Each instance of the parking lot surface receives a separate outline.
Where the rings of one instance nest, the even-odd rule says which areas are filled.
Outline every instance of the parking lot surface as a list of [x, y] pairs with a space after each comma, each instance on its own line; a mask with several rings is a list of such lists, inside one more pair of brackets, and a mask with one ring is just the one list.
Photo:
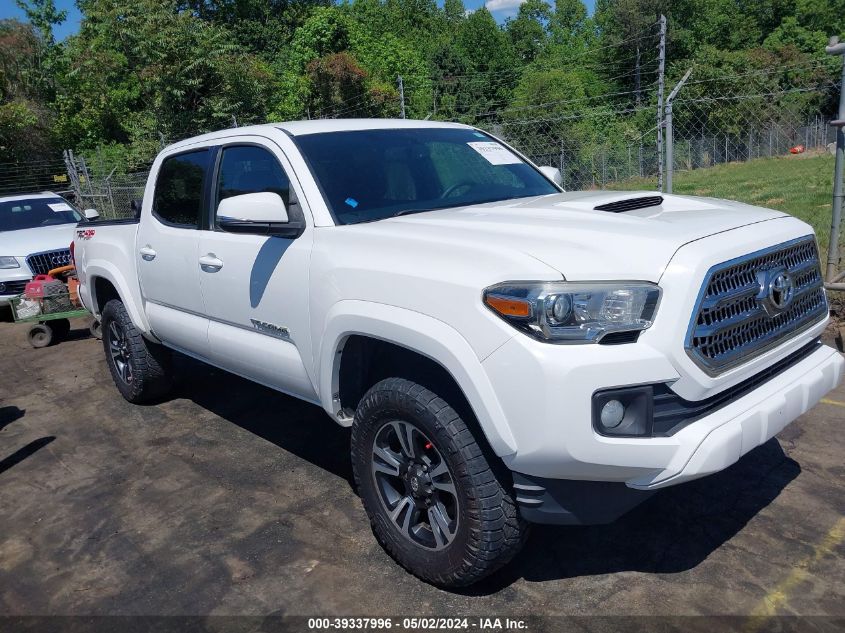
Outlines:
[[348, 454], [349, 435], [319, 409], [196, 362], [179, 358], [179, 384], [170, 400], [150, 407], [126, 404], [111, 383], [100, 342], [90, 338], [80, 320], [68, 341], [36, 351], [26, 343], [24, 326], [0, 322], [0, 610], [7, 615], [63, 614], [438, 615], [626, 615], [630, 614], [845, 615], [845, 388], [841, 387], [781, 434], [723, 473], [661, 492], [614, 524], [596, 527], [536, 527], [522, 554], [509, 567], [483, 583], [457, 594], [438, 590], [405, 573], [378, 547], [352, 485]]

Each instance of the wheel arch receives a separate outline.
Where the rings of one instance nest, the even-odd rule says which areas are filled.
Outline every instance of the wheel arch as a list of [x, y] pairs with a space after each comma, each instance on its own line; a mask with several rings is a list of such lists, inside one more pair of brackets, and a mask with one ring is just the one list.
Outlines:
[[477, 424], [481, 433], [479, 440], [486, 441], [493, 453], [501, 457], [516, 453], [515, 441], [492, 386], [475, 352], [463, 336], [444, 322], [425, 315], [398, 307], [359, 301], [341, 301], [330, 310], [323, 335], [320, 356], [320, 394], [325, 410], [342, 424], [349, 425], [353, 421], [348, 411], [371, 385], [385, 377], [385, 370], [405, 369], [391, 375], [417, 381], [436, 392], [431, 386], [447, 389], [442, 395], [458, 401], [449, 403], [458, 408], [464, 407], [473, 424]]
[[90, 296], [91, 310], [98, 318], [109, 299], [119, 299], [124, 305], [133, 322], [140, 331], [146, 334], [150, 331], [148, 322], [139, 302], [138, 292], [133, 293], [129, 284], [117, 268], [108, 262], [99, 262], [87, 265], [86, 270], [87, 283]]

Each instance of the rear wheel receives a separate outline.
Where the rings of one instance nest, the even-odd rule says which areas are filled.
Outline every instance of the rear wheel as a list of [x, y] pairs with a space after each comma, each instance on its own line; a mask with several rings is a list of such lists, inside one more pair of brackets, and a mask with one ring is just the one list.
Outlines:
[[29, 342], [33, 348], [43, 348], [49, 346], [53, 340], [53, 332], [50, 326], [43, 323], [42, 323], [31, 326], [27, 335]]
[[133, 324], [122, 302], [118, 300], [110, 300], [102, 311], [103, 344], [108, 365], [116, 386], [126, 400], [133, 403], [142, 403], [161, 398], [170, 390], [172, 383], [170, 372], [170, 353], [166, 348], [146, 340]]
[[356, 483], [376, 537], [388, 553], [407, 570], [426, 581], [446, 588], [469, 585], [494, 572], [508, 562], [522, 546], [528, 525], [521, 519], [511, 494], [509, 484], [500, 473], [496, 473], [465, 422], [450, 405], [428, 389], [405, 379], [389, 378], [378, 383], [366, 393], [356, 412], [352, 435], [352, 459]]

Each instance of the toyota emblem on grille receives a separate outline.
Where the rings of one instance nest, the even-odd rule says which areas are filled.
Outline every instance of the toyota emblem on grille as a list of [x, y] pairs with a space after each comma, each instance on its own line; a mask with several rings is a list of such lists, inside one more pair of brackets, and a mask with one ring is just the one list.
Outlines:
[[788, 308], [794, 298], [795, 290], [795, 285], [793, 277], [785, 270], [781, 269], [770, 272], [765, 289], [767, 302], [775, 313], [779, 313]]

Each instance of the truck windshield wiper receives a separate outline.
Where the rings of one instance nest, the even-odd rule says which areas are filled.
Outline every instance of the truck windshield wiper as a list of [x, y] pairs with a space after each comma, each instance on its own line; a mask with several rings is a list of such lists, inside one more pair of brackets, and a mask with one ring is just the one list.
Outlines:
[[400, 210], [390, 216], [391, 217], [397, 217], [407, 215], [437, 210], [433, 208], [420, 208], [418, 209], [406, 209]]

